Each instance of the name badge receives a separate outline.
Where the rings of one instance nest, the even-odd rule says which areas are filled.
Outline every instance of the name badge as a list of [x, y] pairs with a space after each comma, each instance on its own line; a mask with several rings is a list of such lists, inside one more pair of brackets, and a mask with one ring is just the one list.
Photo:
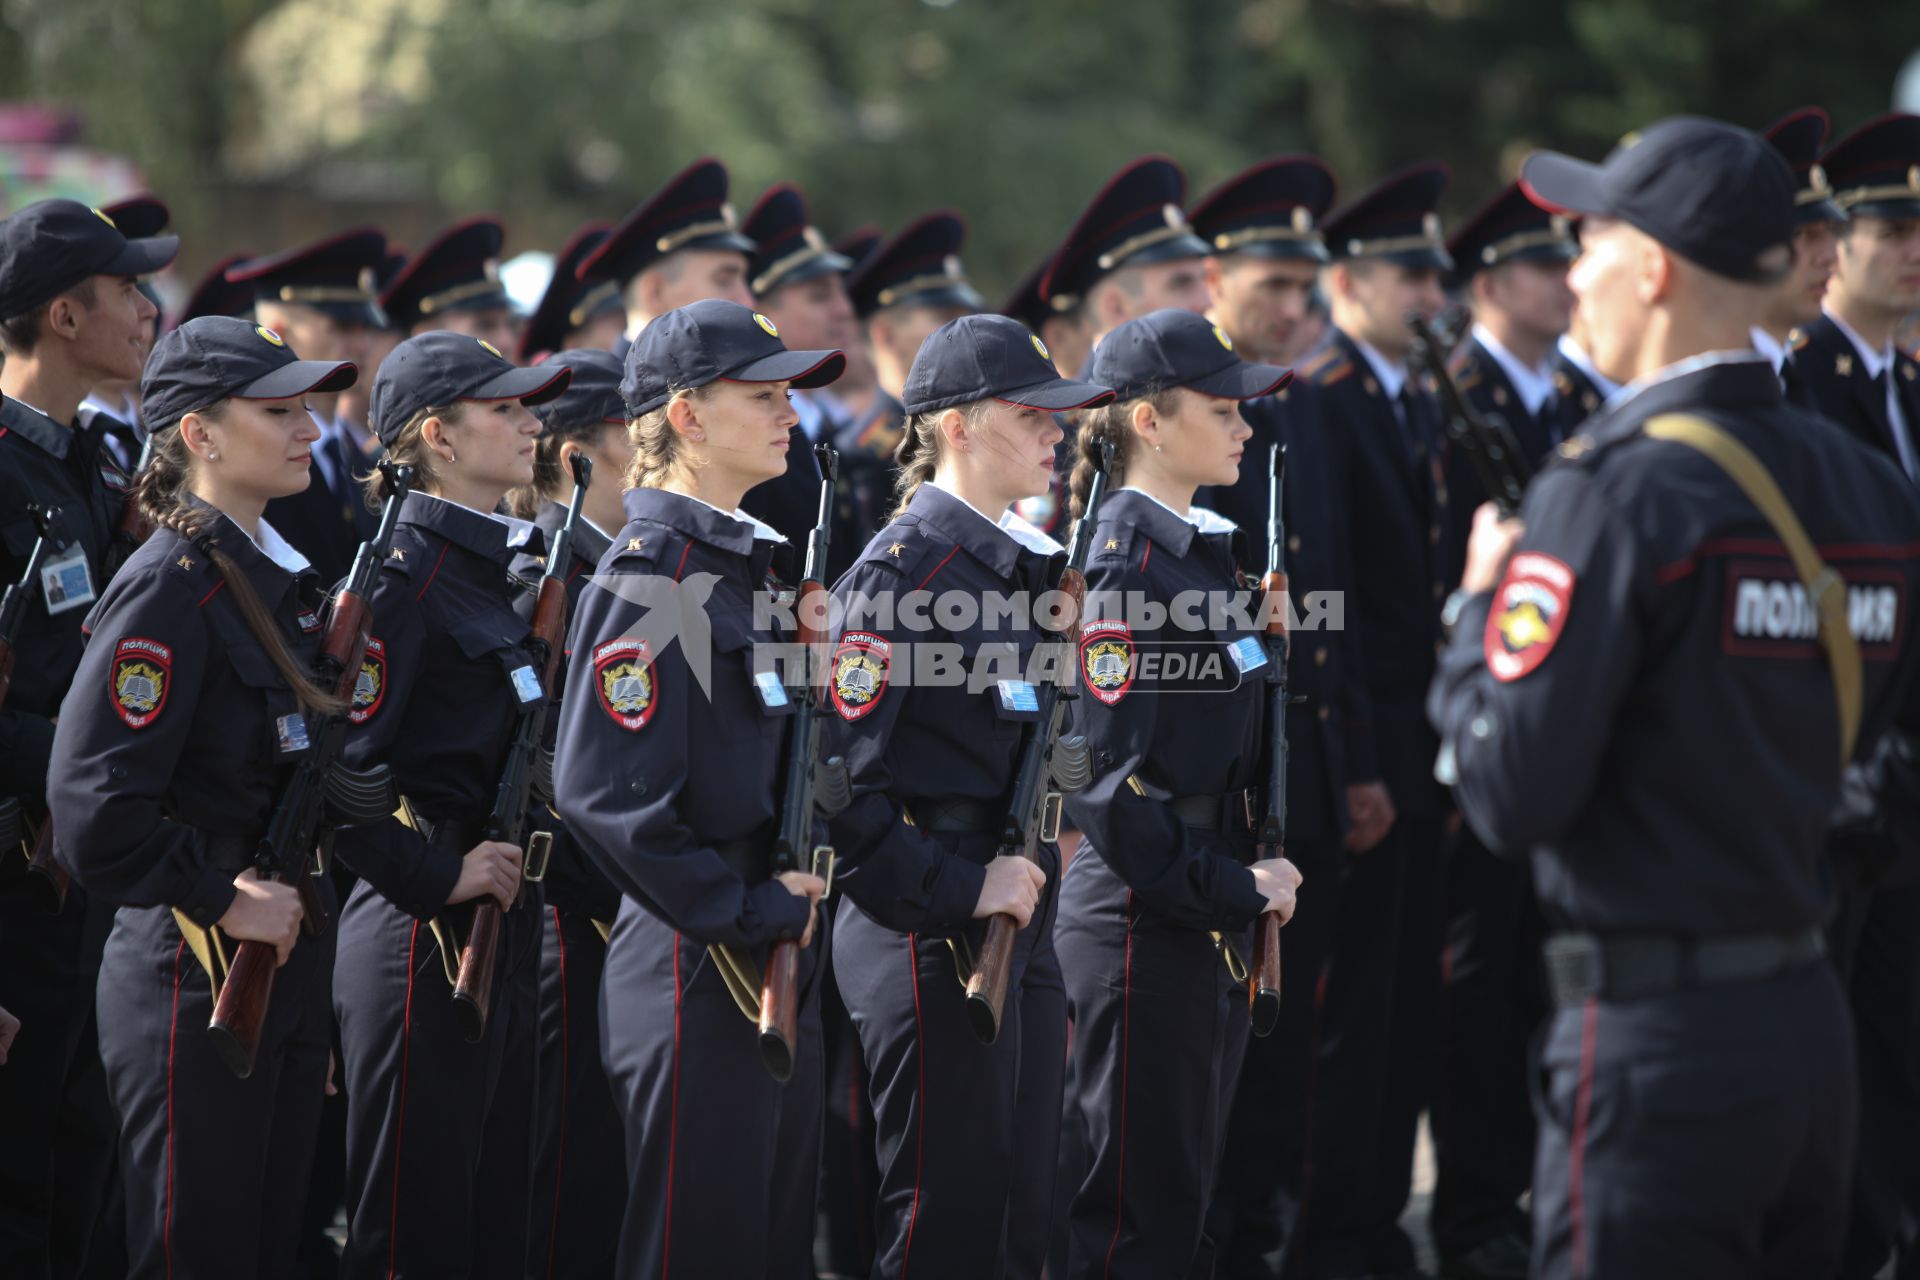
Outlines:
[[96, 591], [83, 547], [77, 544], [44, 563], [41, 570], [41, 598], [49, 615], [58, 615], [90, 604], [96, 599]]
[[1268, 655], [1264, 644], [1260, 638], [1246, 635], [1230, 646], [1228, 652], [1239, 673], [1243, 675], [1266, 665], [1268, 661]]
[[1038, 715], [1038, 691], [1031, 682], [1012, 680], [999, 680], [996, 687], [1000, 710], [1011, 719]]
[[538, 701], [544, 696], [539, 677], [531, 665], [522, 665], [511, 670], [510, 677], [516, 694], [523, 705], [529, 705]]
[[301, 713], [291, 713], [276, 718], [274, 722], [278, 754], [283, 758], [304, 753], [309, 749], [311, 744], [305, 715]]
[[777, 673], [773, 671], [763, 671], [755, 674], [754, 681], [763, 706], [769, 709], [783, 708], [789, 705], [788, 694]]

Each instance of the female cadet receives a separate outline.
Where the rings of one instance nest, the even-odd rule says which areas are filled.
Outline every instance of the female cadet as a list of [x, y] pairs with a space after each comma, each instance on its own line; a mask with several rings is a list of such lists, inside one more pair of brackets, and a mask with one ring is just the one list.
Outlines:
[[[527, 408], [562, 394], [573, 374], [566, 367], [517, 369], [480, 338], [432, 331], [399, 344], [383, 363], [369, 398], [372, 425], [392, 460], [415, 467], [416, 487], [404, 500], [391, 554], [375, 588], [373, 633], [355, 692], [345, 759], [354, 767], [389, 766], [397, 795], [397, 813], [383, 823], [342, 831], [336, 851], [360, 877], [341, 915], [335, 994], [348, 1096], [347, 1180], [350, 1223], [343, 1276], [524, 1276], [529, 1211], [540, 908], [537, 886], [522, 890], [522, 848], [479, 836], [495, 799], [512, 729], [521, 710], [546, 696], [526, 623], [515, 612], [508, 563], [515, 549], [540, 535], [530, 525], [490, 514], [510, 488], [531, 482], [539, 423]], [[504, 912], [489, 1015], [479, 1043], [465, 1041], [450, 989], [476, 901], [491, 897]]]
[[[542, 928], [538, 1049], [539, 1089], [528, 1274], [557, 1277], [611, 1276], [626, 1198], [625, 1167], [618, 1116], [599, 1055], [599, 996], [606, 944], [604, 933], [616, 916], [620, 894], [562, 826], [557, 825], [542, 889], [548, 914]], [[567, 392], [534, 408], [544, 428], [536, 449], [534, 481], [510, 496], [514, 513], [539, 528], [549, 546], [565, 520], [573, 488], [571, 458], [583, 454], [594, 468], [571, 543], [570, 564], [558, 567], [567, 588], [569, 614], [625, 518], [622, 506], [623, 479], [633, 457], [620, 391], [621, 363], [607, 351], [581, 349], [562, 352], [541, 366], [573, 370]], [[523, 580], [537, 580], [547, 571], [546, 555], [523, 550], [511, 567]], [[526, 592], [516, 607], [531, 619], [535, 596]], [[549, 711], [549, 746], [557, 740], [559, 712]]]
[[[826, 882], [797, 870], [773, 875], [768, 861], [781, 806], [777, 783], [794, 707], [767, 648], [777, 642], [762, 592], [779, 535], [738, 510], [747, 491], [784, 474], [795, 415], [787, 390], [828, 385], [846, 365], [840, 351], [788, 351], [769, 320], [732, 301], [708, 299], [651, 320], [627, 354], [622, 388], [635, 450], [624, 501], [627, 519], [577, 608], [556, 766], [557, 805], [571, 832], [625, 895], [607, 947], [601, 1030], [608, 1077], [625, 1121], [628, 1187], [617, 1269], [619, 1276], [809, 1277], [821, 1107], [814, 906]], [[801, 1038], [791, 1079], [777, 1085], [762, 1060], [752, 1011], [771, 942], [800, 941]]]
[[1230, 974], [1225, 954], [1247, 955], [1251, 923], [1268, 910], [1290, 916], [1300, 875], [1284, 858], [1253, 862], [1268, 663], [1260, 632], [1228, 618], [1229, 605], [1259, 608], [1240, 588], [1232, 523], [1191, 503], [1199, 485], [1234, 483], [1249, 435], [1239, 403], [1284, 387], [1291, 373], [1239, 360], [1222, 330], [1190, 311], [1162, 310], [1119, 326], [1096, 346], [1091, 376], [1115, 389], [1117, 400], [1082, 419], [1072, 490], [1075, 516], [1082, 515], [1102, 445], [1112, 445], [1110, 487], [1093, 537], [1073, 728], [1086, 736], [1096, 768], [1093, 784], [1066, 802], [1085, 837], [1062, 886], [1057, 942], [1075, 1025], [1075, 1071], [1092, 1161], [1070, 1209], [1070, 1276], [1155, 1277], [1212, 1274], [1211, 1247], [1202, 1232], [1248, 1026], [1244, 973]]
[[[292, 886], [259, 879], [249, 864], [282, 782], [308, 744], [304, 714], [333, 703], [307, 676], [320, 641], [319, 590], [308, 565], [261, 517], [266, 503], [306, 488], [310, 450], [322, 434], [302, 402], [307, 392], [337, 392], [355, 380], [353, 364], [298, 360], [274, 332], [234, 318], [194, 319], [159, 340], [147, 363], [141, 390], [155, 449], [138, 491], [141, 508], [156, 530], [114, 578], [87, 622], [91, 640], [57, 722], [48, 793], [61, 856], [89, 891], [119, 905], [99, 975], [100, 1050], [118, 1117], [131, 1275], [280, 1276], [290, 1275], [328, 1067], [332, 938], [298, 936], [303, 909]], [[240, 1080], [216, 1056], [206, 1030], [214, 998], [212, 978], [240, 939], [273, 944], [281, 962], [251, 1076]], [[327, 881], [314, 881], [332, 910]]]
[[[833, 970], [871, 1070], [880, 1170], [875, 1276], [960, 1275], [1038, 1275], [1049, 1226], [1065, 1035], [1064, 1004], [1052, 948], [1054, 844], [1041, 844], [1041, 864], [994, 853], [1033, 697], [1024, 677], [1039, 640], [1030, 605], [1053, 586], [1057, 545], [1009, 513], [1012, 502], [1047, 491], [1060, 430], [1051, 414], [1110, 400], [1104, 388], [1059, 379], [1038, 339], [1015, 320], [980, 314], [946, 323], [923, 344], [906, 383], [901, 506], [834, 589], [845, 623], [833, 654], [833, 707], [825, 749], [848, 760], [854, 799], [833, 825], [850, 906], [837, 915]], [[1021, 925], [999, 1038], [987, 1046], [969, 1029], [958, 975], [992, 915], [1005, 913]], [[983, 598], [1025, 595], [1027, 611], [981, 609]], [[1048, 1010], [1045, 1018], [1027, 1018], [1030, 1003]]]

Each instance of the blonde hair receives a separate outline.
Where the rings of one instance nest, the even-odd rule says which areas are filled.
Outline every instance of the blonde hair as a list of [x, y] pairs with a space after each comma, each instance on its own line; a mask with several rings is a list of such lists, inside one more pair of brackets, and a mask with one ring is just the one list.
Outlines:
[[[446, 425], [458, 424], [464, 413], [464, 402], [456, 402], [450, 405], [425, 408], [416, 413], [386, 449], [387, 460], [414, 468], [412, 491], [431, 492], [439, 479], [436, 467], [437, 457], [424, 441], [423, 424], [431, 418], [438, 418]], [[361, 481], [366, 504], [377, 511], [389, 495], [384, 472], [376, 469]]]
[[[177, 421], [153, 433], [150, 457], [137, 482], [136, 501], [143, 516], [156, 528], [164, 527], [195, 544], [217, 569], [249, 629], [289, 687], [302, 711], [333, 714], [344, 710], [347, 701], [313, 683], [311, 673], [291, 652], [279, 625], [260, 598], [247, 575], [219, 546], [214, 526], [214, 508], [188, 502], [193, 460]], [[201, 418], [218, 421], [229, 403], [223, 400], [195, 412]]]
[[934, 476], [943, 448], [939, 425], [944, 414], [954, 408], [962, 412], [969, 430], [979, 430], [990, 418], [993, 411], [993, 400], [980, 400], [961, 405], [914, 414], [905, 423], [903, 436], [894, 456], [900, 470], [896, 485], [897, 502], [892, 516], [896, 517], [906, 511], [918, 489]]
[[1164, 388], [1121, 402], [1115, 402], [1086, 411], [1081, 415], [1076, 440], [1076, 462], [1069, 481], [1071, 517], [1076, 520], [1084, 515], [1096, 469], [1101, 457], [1101, 443], [1111, 444], [1113, 448], [1112, 462], [1108, 470], [1109, 491], [1124, 484], [1127, 468], [1140, 441], [1131, 424], [1135, 408], [1142, 403], [1149, 405], [1157, 415], [1170, 416], [1178, 410], [1178, 388]]
[[673, 391], [667, 402], [630, 421], [627, 428], [629, 440], [635, 451], [625, 477], [626, 488], [660, 488], [677, 476], [686, 478], [695, 464], [686, 456], [682, 440], [670, 421], [669, 411], [674, 404], [684, 400], [705, 398], [712, 383], [698, 388], [681, 388]]

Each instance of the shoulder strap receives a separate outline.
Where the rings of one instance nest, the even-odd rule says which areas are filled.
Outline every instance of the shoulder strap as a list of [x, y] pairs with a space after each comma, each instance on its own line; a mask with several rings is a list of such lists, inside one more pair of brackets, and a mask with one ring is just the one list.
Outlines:
[[1861, 718], [1864, 687], [1860, 651], [1849, 625], [1846, 587], [1843, 579], [1821, 560], [1802, 524], [1764, 464], [1731, 434], [1700, 417], [1672, 413], [1651, 418], [1642, 429], [1651, 438], [1682, 444], [1704, 454], [1730, 476], [1782, 539], [1808, 597], [1818, 611], [1818, 637], [1827, 654], [1839, 711], [1842, 767], [1851, 760]]

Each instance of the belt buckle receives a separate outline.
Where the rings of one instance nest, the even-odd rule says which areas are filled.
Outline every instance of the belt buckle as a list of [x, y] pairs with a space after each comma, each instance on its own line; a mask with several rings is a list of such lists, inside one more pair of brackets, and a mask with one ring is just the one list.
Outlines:
[[1548, 939], [1543, 947], [1543, 958], [1557, 1003], [1565, 1004], [1576, 1003], [1603, 993], [1606, 978], [1602, 948], [1596, 939], [1589, 936], [1562, 936]]
[[827, 900], [832, 890], [837, 862], [836, 850], [830, 845], [815, 846], [812, 854], [811, 874], [824, 879], [825, 886], [820, 896], [821, 901]]
[[551, 854], [552, 836], [549, 831], [537, 831], [528, 839], [523, 864], [523, 880], [532, 883], [540, 883], [545, 878]]

